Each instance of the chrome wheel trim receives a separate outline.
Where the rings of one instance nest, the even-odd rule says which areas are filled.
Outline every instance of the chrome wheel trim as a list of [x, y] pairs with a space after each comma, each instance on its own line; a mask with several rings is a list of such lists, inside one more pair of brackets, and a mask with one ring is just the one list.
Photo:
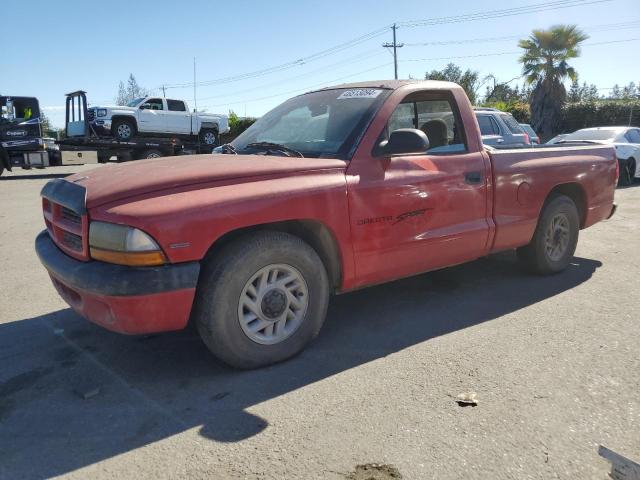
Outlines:
[[556, 262], [562, 259], [568, 249], [570, 238], [570, 224], [567, 215], [563, 213], [559, 213], [552, 218], [545, 232], [545, 251], [549, 259]]
[[159, 158], [162, 156], [156, 152], [148, 154], [145, 158], [148, 159]]
[[205, 144], [210, 145], [214, 145], [216, 141], [216, 138], [215, 133], [211, 132], [206, 132], [203, 137]]
[[238, 305], [238, 320], [242, 329], [249, 339], [256, 343], [264, 345], [272, 345], [280, 343], [292, 335], [304, 321], [309, 302], [308, 286], [302, 274], [294, 267], [284, 264], [271, 264], [259, 270], [247, 281], [240, 295]]
[[128, 124], [124, 123], [118, 125], [117, 130], [118, 136], [121, 138], [129, 138], [132, 134], [131, 128]]

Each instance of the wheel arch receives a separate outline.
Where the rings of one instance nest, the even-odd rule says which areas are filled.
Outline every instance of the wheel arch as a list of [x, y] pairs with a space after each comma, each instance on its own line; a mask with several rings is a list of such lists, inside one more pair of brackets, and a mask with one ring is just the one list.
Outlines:
[[[569, 197], [574, 203], [578, 211], [580, 222], [580, 229], [584, 228], [588, 211], [587, 197], [583, 187], [579, 183], [571, 182], [557, 185], [553, 187], [546, 197], [543, 206], [556, 196], [563, 195]], [[541, 207], [539, 216], [542, 211]]]
[[121, 114], [117, 114], [113, 116], [112, 116], [111, 120], [112, 124], [112, 134], [113, 132], [113, 127], [115, 123], [119, 121], [124, 120], [130, 121], [133, 125], [135, 129], [136, 132], [138, 132], [138, 128], [137, 119], [132, 115]]
[[311, 246], [319, 256], [325, 267], [333, 290], [339, 289], [342, 281], [342, 273], [341, 254], [338, 243], [334, 235], [328, 227], [320, 221], [308, 220], [290, 220], [243, 227], [226, 233], [214, 241], [207, 252], [206, 257], [213, 255], [226, 245], [240, 238], [248, 233], [263, 230], [278, 231], [288, 233], [301, 239]]
[[208, 122], [202, 122], [200, 126], [200, 132], [203, 130], [213, 130], [217, 132], [219, 132], [219, 128], [218, 123], [210, 121]]

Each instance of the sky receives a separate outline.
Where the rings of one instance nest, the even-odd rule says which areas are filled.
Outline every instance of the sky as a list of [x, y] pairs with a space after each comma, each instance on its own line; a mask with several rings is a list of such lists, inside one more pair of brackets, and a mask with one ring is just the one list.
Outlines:
[[[448, 2], [425, 0], [386, 0], [258, 1], [238, 0], [227, 2], [196, 0], [110, 0], [106, 2], [32, 0], [3, 2], [3, 24], [4, 39], [0, 67], [0, 94], [39, 97], [41, 108], [56, 127], [64, 127], [64, 94], [79, 89], [87, 91], [90, 105], [113, 105], [119, 83], [133, 73], [139, 84], [160, 95], [164, 84], [167, 98], [186, 99], [193, 109], [194, 99], [193, 83], [194, 57], [196, 65], [197, 107], [213, 113], [227, 113], [231, 109], [241, 116], [259, 116], [290, 97], [313, 89], [346, 82], [393, 78], [393, 55], [381, 44], [392, 41], [391, 23], [398, 22], [397, 41], [406, 45], [398, 50], [399, 78], [423, 78], [426, 71], [443, 68], [449, 61], [480, 72], [481, 78], [491, 73], [502, 82], [520, 76], [517, 38], [525, 38], [534, 28], [546, 28], [559, 23], [575, 23], [591, 36], [583, 45], [581, 57], [572, 62], [582, 81], [595, 84], [605, 93], [615, 84], [640, 83], [640, 0], [571, 0], [576, 6], [556, 8], [562, 0], [513, 0], [505, 5], [481, 0], [459, 0]], [[532, 11], [531, 6], [547, 4], [548, 11]], [[504, 9], [518, 9], [514, 15], [505, 16]], [[453, 22], [443, 22], [442, 17], [452, 17]], [[497, 10], [503, 11], [502, 16], [490, 13]]]

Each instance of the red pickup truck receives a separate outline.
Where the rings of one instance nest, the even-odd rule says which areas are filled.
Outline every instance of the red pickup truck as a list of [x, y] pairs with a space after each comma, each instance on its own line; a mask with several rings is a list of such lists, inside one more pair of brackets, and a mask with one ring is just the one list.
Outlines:
[[618, 166], [613, 148], [591, 145], [566, 147], [499, 149], [483, 146], [475, 115], [463, 89], [452, 83], [429, 81], [380, 81], [337, 86], [294, 97], [267, 113], [235, 140], [210, 155], [147, 160], [103, 167], [48, 182], [41, 192], [46, 229], [36, 238], [36, 250], [60, 295], [81, 315], [108, 329], [130, 335], [183, 329], [193, 321], [210, 350], [228, 364], [247, 369], [291, 358], [318, 334], [325, 318], [330, 295], [474, 260], [493, 252], [516, 248], [520, 259], [533, 271], [545, 275], [564, 270], [574, 254], [579, 231], [613, 215]]

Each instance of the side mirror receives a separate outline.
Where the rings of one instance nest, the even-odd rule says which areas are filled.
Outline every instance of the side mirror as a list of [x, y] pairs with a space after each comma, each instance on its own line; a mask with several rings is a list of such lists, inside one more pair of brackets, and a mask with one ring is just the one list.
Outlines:
[[144, 110], [144, 109], [148, 109], [150, 108], [149, 104], [145, 104], [147, 103], [140, 105], [139, 109]]
[[429, 148], [429, 140], [423, 130], [408, 128], [394, 130], [391, 134], [389, 140], [382, 141], [379, 145], [379, 151], [384, 155], [392, 155], [416, 153], [425, 153]]

